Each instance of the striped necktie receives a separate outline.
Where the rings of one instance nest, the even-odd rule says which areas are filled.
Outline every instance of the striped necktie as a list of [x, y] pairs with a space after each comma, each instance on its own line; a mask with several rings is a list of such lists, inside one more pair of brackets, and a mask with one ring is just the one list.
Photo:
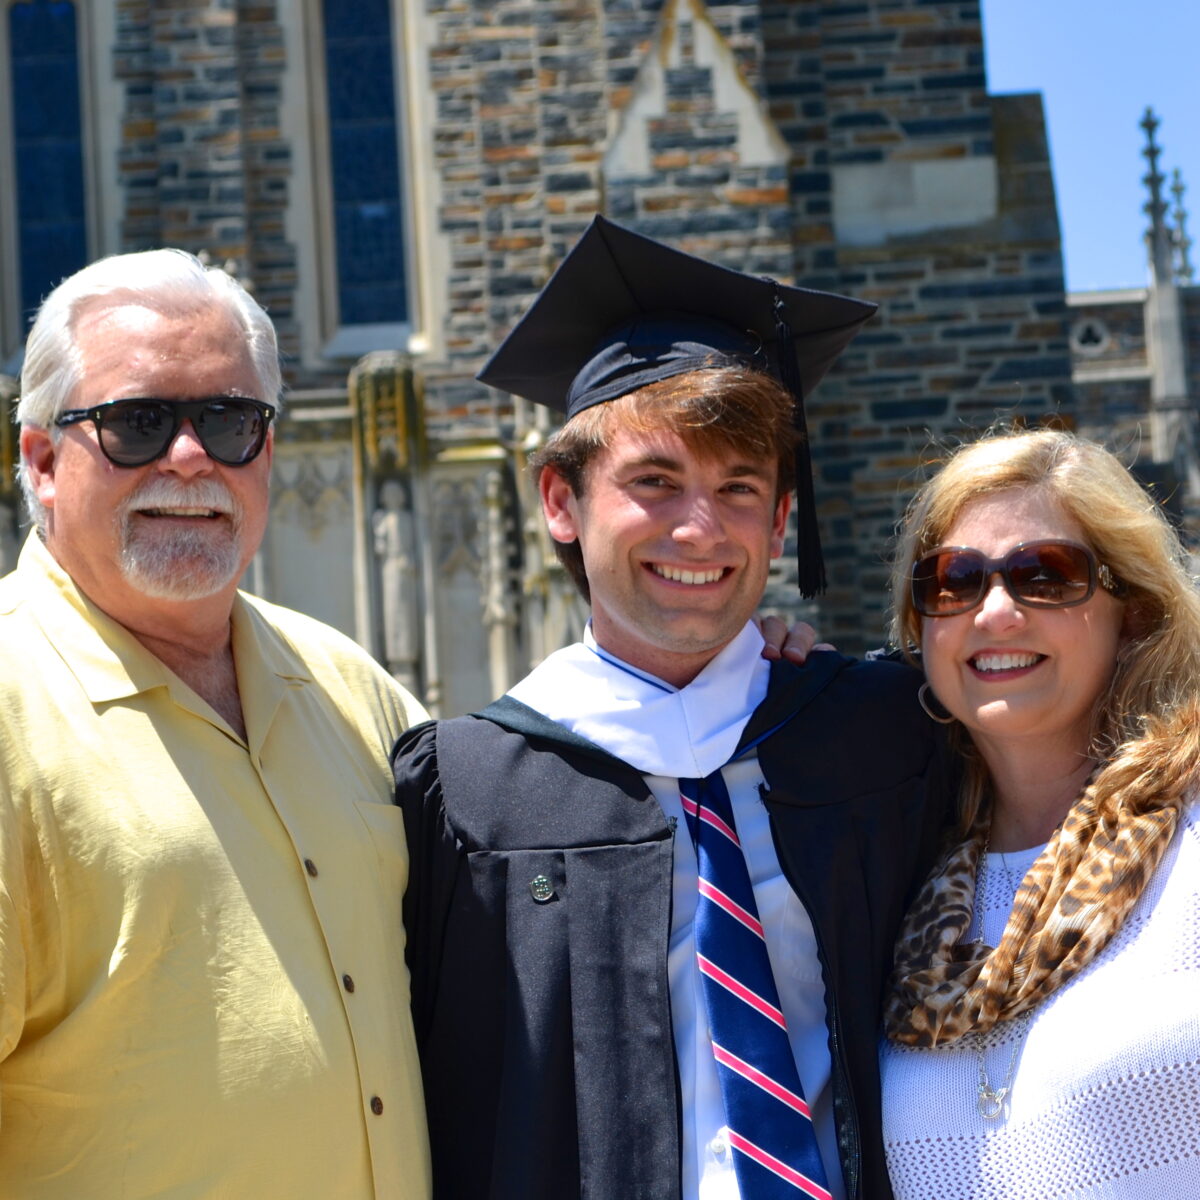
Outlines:
[[696, 952], [731, 1144], [735, 1152], [734, 1167], [742, 1200], [796, 1200], [804, 1196], [827, 1200], [830, 1196], [810, 1114], [798, 1076], [727, 788], [719, 770], [702, 779], [679, 779], [682, 802], [697, 853], [699, 894], [695, 923]]

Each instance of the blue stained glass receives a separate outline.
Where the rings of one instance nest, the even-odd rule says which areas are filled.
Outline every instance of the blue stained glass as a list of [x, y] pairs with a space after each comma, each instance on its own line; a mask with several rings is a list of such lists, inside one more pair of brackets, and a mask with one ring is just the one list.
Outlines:
[[18, 44], [44, 56], [60, 56], [75, 57], [77, 44], [75, 6], [68, 0], [55, 0], [51, 3], [44, 0], [18, 0], [11, 9], [10, 30], [13, 47]]
[[18, 143], [16, 155], [18, 208], [23, 215], [22, 224], [34, 225], [45, 221], [79, 221], [82, 217], [83, 172], [80, 143], [43, 142]]
[[390, 13], [389, 0], [326, 0], [324, 17], [326, 42], [355, 37], [378, 37], [383, 30], [390, 47]]
[[363, 127], [345, 126], [335, 131], [331, 139], [332, 164], [336, 187], [338, 203], [374, 199], [398, 202], [398, 190], [395, 182], [398, 178], [399, 164], [394, 125], [377, 124]]
[[395, 204], [372, 203], [356, 205], [339, 205], [336, 210], [336, 224], [339, 243], [352, 247], [352, 252], [344, 255], [341, 265], [341, 278], [346, 285], [362, 285], [389, 279], [394, 280], [403, 268], [402, 242], [397, 235], [398, 209]]
[[82, 221], [72, 222], [45, 223], [37, 222], [22, 226], [19, 259], [21, 278], [21, 302], [26, 315], [31, 316], [47, 293], [65, 278], [87, 263], [86, 232]]
[[340, 319], [343, 325], [402, 322], [408, 315], [404, 268], [403, 221], [399, 147], [395, 100], [394, 51], [389, 0], [326, 0], [323, 5], [334, 215]]
[[13, 62], [14, 134], [18, 140], [52, 137], [61, 138], [78, 137], [80, 125], [78, 106], [72, 109], [69, 103], [47, 103], [45, 98], [62, 95], [79, 97], [76, 58], [59, 57], [55, 59], [40, 58], [24, 61], [17, 59]]
[[407, 296], [405, 287], [401, 284], [392, 283], [358, 287], [347, 286], [342, 289], [340, 299], [343, 323], [347, 325], [375, 323], [380, 320], [379, 314], [390, 314], [385, 319], [390, 322], [403, 322], [407, 320]]
[[86, 224], [76, 11], [68, 0], [18, 0], [8, 9], [12, 107], [14, 116], [17, 212], [20, 280], [19, 293], [23, 311], [30, 314], [55, 284], [87, 263]]
[[394, 129], [395, 105], [390, 44], [373, 40], [356, 39], [327, 45], [327, 59], [329, 76], [338, 80], [337, 90], [331, 87], [329, 97], [331, 121], [357, 120], [376, 118], [391, 122]]

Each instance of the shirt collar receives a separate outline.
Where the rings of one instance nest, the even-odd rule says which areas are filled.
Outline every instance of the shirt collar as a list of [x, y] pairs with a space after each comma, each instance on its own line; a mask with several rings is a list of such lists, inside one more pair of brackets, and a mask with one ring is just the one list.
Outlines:
[[644, 772], [678, 778], [704, 776], [720, 768], [733, 756], [745, 724], [766, 695], [770, 667], [761, 657], [763, 641], [756, 627], [750, 622], [685, 688], [678, 688], [611, 655], [596, 643], [589, 624], [584, 641], [552, 654], [508, 694]]
[[[126, 699], [159, 687], [167, 687], [176, 703], [194, 709], [196, 696], [165, 664], [142, 645], [129, 630], [100, 609], [84, 595], [36, 534], [31, 532], [22, 549], [15, 574], [39, 624], [51, 645], [78, 681], [89, 701], [96, 705]], [[254, 676], [260, 669], [288, 680], [309, 679], [307, 673], [296, 674], [299, 663], [240, 592], [233, 603], [232, 632], [235, 662], [252, 664], [243, 677]]]

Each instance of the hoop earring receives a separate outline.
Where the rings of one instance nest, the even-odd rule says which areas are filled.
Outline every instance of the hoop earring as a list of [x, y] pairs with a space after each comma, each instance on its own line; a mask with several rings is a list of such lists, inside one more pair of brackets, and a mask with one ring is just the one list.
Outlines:
[[[929, 682], [923, 682], [918, 691], [918, 701], [924, 712], [935, 722], [944, 725], [955, 723], [956, 718], [948, 713], [933, 694]], [[940, 714], [930, 705], [931, 698], [933, 702], [943, 709]]]

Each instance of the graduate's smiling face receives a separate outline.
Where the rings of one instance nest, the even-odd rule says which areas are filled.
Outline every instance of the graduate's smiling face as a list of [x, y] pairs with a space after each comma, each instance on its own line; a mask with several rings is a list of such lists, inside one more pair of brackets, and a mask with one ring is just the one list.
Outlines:
[[688, 683], [743, 627], [761, 601], [771, 560], [781, 555], [790, 496], [776, 497], [776, 462], [756, 461], [731, 451], [700, 456], [677, 434], [669, 430], [638, 432], [617, 428], [605, 448], [588, 463], [582, 495], [576, 495], [556, 470], [543, 470], [540, 485], [549, 532], [559, 542], [579, 541], [591, 595], [593, 631], [598, 643], [615, 656], [680, 687]]

